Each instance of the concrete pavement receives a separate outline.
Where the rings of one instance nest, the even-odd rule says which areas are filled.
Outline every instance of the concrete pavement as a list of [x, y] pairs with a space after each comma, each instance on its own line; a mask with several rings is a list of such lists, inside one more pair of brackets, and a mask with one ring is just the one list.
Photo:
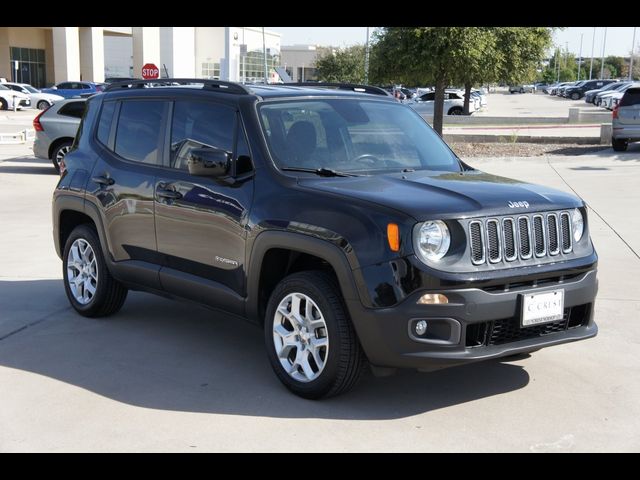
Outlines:
[[350, 394], [317, 403], [296, 398], [281, 386], [268, 365], [260, 331], [253, 326], [196, 306], [133, 291], [119, 314], [107, 319], [87, 319], [75, 314], [67, 304], [61, 280], [61, 264], [54, 251], [51, 236], [50, 196], [57, 178], [49, 163], [28, 157], [28, 149], [0, 156], [0, 386], [0, 451], [292, 451], [292, 446], [301, 451], [640, 451], [640, 287], [640, 226], [637, 213], [640, 202], [640, 144], [621, 155], [607, 149], [598, 155], [516, 159], [470, 159], [468, 163], [490, 172], [542, 183], [582, 195], [589, 202], [591, 232], [600, 256], [600, 289], [595, 313], [601, 331], [595, 339], [541, 350], [527, 358], [483, 363], [426, 374], [407, 372], [381, 379], [367, 375]]

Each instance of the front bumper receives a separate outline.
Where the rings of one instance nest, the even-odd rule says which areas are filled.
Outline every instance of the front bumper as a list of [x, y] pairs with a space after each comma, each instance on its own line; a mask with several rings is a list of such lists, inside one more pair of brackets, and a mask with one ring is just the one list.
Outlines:
[[[483, 360], [532, 351], [545, 347], [594, 337], [597, 333], [597, 327], [593, 319], [594, 303], [597, 290], [596, 270], [592, 269], [568, 280], [546, 283], [535, 288], [524, 287], [501, 290], [470, 288], [430, 291], [445, 294], [449, 299], [449, 304], [431, 305], [418, 305], [416, 300], [428, 290], [417, 291], [395, 307], [380, 309], [366, 309], [357, 301], [348, 301], [348, 307], [361, 343], [370, 362], [375, 366], [386, 367], [414, 368], [427, 371]], [[564, 289], [565, 320], [521, 329], [519, 319], [522, 294], [555, 290]], [[427, 337], [417, 338], [412, 332], [412, 324], [421, 319], [428, 321]]]

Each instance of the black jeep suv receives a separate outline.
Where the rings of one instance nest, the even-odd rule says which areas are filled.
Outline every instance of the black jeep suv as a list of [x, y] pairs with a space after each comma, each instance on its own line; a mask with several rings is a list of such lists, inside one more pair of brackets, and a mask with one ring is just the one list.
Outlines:
[[63, 263], [64, 284], [69, 301], [80, 314], [91, 317], [109, 315], [121, 309], [129, 288], [194, 301], [262, 324], [270, 363], [280, 380], [294, 393], [310, 399], [335, 395], [353, 387], [367, 361], [375, 374], [387, 374], [400, 367], [427, 371], [469, 362], [508, 356], [597, 335], [593, 319], [597, 257], [589, 235], [585, 205], [579, 198], [559, 191], [477, 171], [460, 160], [418, 114], [375, 87], [329, 84], [244, 86], [219, 80], [171, 80], [170, 85], [147, 89], [144, 81], [111, 85], [104, 94], [91, 97], [53, 198], [54, 242]]

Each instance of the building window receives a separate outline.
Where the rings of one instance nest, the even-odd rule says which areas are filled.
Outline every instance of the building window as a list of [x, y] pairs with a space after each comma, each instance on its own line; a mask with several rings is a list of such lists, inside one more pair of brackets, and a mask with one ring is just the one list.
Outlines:
[[[46, 84], [46, 76], [45, 49], [37, 49], [14, 47], [10, 47], [10, 68], [12, 81], [19, 83], [26, 83], [38, 88], [43, 88]], [[16, 67], [16, 60], [17, 62], [17, 70]]]
[[[262, 50], [256, 50], [250, 51], [242, 58], [241, 56], [240, 71], [240, 78], [248, 83], [259, 82], [264, 82], [264, 54]], [[267, 49], [267, 68], [269, 72], [270, 82], [275, 73], [274, 70], [280, 63], [280, 57], [278, 53], [271, 53], [272, 49]]]
[[209, 79], [220, 79], [220, 63], [213, 63], [203, 62], [202, 65], [202, 78]]

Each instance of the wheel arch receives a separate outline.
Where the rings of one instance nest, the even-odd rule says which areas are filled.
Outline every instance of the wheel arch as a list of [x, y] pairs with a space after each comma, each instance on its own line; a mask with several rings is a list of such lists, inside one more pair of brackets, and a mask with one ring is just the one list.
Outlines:
[[247, 267], [247, 298], [246, 313], [248, 318], [257, 323], [262, 322], [269, 296], [279, 281], [286, 276], [297, 271], [312, 270], [324, 270], [335, 276], [343, 296], [347, 300], [354, 300], [359, 298], [353, 272], [345, 255], [338, 247], [324, 240], [296, 233], [273, 231], [266, 231], [258, 235], [253, 244]]
[[53, 160], [53, 154], [56, 149], [62, 144], [68, 142], [73, 143], [74, 139], [73, 137], [60, 137], [51, 143], [48, 150], [48, 154], [49, 158]]

